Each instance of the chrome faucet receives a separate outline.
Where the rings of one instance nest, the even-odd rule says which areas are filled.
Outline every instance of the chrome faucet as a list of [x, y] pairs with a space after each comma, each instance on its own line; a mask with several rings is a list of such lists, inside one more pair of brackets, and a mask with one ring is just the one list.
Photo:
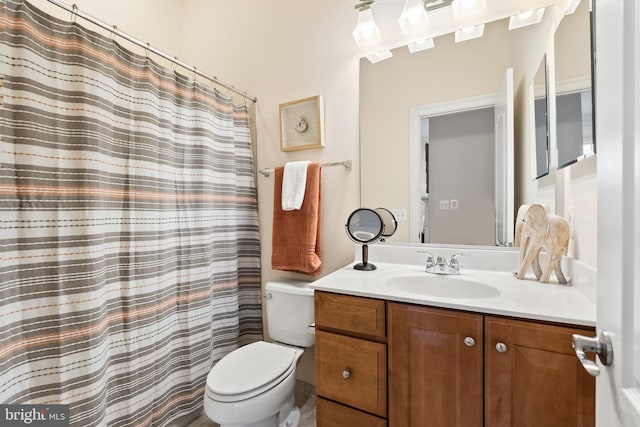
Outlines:
[[439, 274], [446, 275], [451, 275], [460, 274], [460, 271], [458, 257], [466, 254], [461, 252], [453, 254], [448, 264], [446, 260], [443, 256], [438, 256], [434, 262], [434, 257], [432, 253], [427, 252], [428, 256], [427, 257], [425, 271], [429, 273]]

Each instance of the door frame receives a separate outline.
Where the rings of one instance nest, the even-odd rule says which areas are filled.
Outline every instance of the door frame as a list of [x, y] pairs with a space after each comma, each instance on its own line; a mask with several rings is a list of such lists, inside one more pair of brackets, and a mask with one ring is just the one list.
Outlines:
[[427, 117], [432, 117], [477, 109], [493, 107], [497, 100], [497, 94], [457, 99], [439, 103], [431, 104], [410, 108], [409, 115], [410, 137], [409, 192], [409, 229], [410, 243], [420, 243], [418, 238], [419, 234], [422, 230], [421, 223], [421, 198], [420, 175], [420, 164], [414, 160], [420, 158], [421, 154], [421, 119]]

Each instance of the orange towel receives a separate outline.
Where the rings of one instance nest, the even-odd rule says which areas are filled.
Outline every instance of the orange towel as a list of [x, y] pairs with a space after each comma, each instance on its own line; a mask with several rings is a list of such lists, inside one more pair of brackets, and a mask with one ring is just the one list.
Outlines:
[[283, 211], [281, 203], [282, 191], [283, 167], [276, 167], [274, 177], [274, 203], [272, 249], [272, 268], [276, 270], [294, 271], [315, 276], [320, 275], [321, 258], [321, 163], [309, 163], [307, 170], [307, 179], [304, 199], [300, 210]]

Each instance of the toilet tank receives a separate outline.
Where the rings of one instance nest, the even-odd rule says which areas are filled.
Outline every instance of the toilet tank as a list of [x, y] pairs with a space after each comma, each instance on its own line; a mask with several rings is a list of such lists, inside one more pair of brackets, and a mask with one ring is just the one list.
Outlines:
[[268, 334], [275, 341], [299, 347], [312, 347], [315, 342], [315, 336], [308, 327], [314, 322], [314, 305], [313, 290], [307, 282], [283, 281], [267, 282], [265, 286], [267, 321]]

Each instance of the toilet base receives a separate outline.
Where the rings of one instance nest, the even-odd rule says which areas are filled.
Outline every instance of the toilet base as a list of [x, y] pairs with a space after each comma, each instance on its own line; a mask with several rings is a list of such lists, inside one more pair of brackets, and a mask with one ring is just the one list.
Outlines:
[[[299, 427], [301, 417], [299, 408], [294, 406], [292, 409], [288, 403], [281, 411], [265, 419], [249, 424], [220, 424], [220, 427]], [[289, 411], [287, 416], [287, 411]]]

